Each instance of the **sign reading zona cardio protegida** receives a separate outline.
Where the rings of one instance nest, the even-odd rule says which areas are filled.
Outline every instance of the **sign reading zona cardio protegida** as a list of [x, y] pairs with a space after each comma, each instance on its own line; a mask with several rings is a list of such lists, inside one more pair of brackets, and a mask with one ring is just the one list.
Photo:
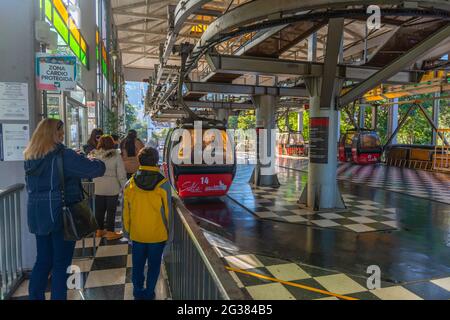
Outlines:
[[37, 86], [39, 90], [46, 90], [53, 91], [57, 90], [68, 91], [75, 90], [77, 85], [76, 72], [76, 63], [77, 61], [75, 56], [56, 55], [41, 53], [36, 54], [36, 74]]

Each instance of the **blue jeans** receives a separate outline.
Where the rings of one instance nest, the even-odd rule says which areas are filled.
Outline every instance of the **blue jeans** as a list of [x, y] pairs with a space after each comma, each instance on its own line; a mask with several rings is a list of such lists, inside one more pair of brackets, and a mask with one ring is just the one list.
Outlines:
[[71, 265], [75, 246], [75, 241], [64, 241], [64, 235], [63, 230], [44, 236], [40, 236], [36, 235], [37, 253], [37, 258], [31, 276], [29, 287], [29, 300], [45, 300], [45, 293], [50, 272], [51, 272], [51, 300], [67, 300], [67, 280], [69, 275], [67, 272], [68, 267]]
[[[160, 274], [160, 270], [163, 252], [166, 242], [158, 243], [141, 243], [133, 241], [132, 248], [132, 262], [133, 266], [132, 273], [133, 290], [134, 298], [140, 300], [144, 299], [147, 300], [153, 300], [155, 297], [155, 287]], [[146, 262], [148, 262], [148, 266], [146, 283], [146, 287], [144, 290], [144, 283], [145, 279], [144, 270]]]

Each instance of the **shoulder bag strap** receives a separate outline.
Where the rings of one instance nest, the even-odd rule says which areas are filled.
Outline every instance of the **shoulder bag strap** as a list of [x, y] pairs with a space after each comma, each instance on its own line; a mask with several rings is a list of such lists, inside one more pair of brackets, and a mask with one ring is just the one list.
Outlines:
[[60, 184], [60, 189], [62, 198], [62, 202], [64, 207], [66, 206], [65, 201], [65, 183], [63, 159], [63, 155], [64, 149], [63, 150], [57, 153], [56, 159], [57, 163], [58, 173]]

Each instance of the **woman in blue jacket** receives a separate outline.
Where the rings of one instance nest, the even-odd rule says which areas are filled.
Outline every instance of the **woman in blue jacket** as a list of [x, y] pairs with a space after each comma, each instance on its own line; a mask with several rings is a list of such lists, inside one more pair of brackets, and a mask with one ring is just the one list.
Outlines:
[[36, 235], [37, 257], [32, 273], [29, 286], [29, 299], [34, 300], [45, 300], [45, 292], [50, 271], [52, 280], [51, 296], [52, 300], [65, 300], [67, 296], [67, 269], [71, 264], [75, 245], [75, 241], [65, 241], [64, 236], [62, 212], [62, 201], [56, 160], [60, 153], [63, 157], [65, 182], [65, 196], [66, 204], [70, 205], [81, 201], [83, 197], [81, 178], [91, 179], [105, 175], [105, 164], [98, 160], [90, 160], [63, 145], [64, 137], [64, 122], [54, 119], [45, 119], [40, 122], [24, 152], [25, 160], [26, 181], [28, 196], [28, 202], [27, 206], [29, 231]]

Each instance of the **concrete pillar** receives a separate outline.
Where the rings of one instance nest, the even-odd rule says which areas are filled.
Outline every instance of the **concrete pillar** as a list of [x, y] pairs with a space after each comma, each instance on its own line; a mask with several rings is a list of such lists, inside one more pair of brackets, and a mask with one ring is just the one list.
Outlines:
[[268, 186], [277, 187], [280, 185], [278, 179], [275, 168], [276, 144], [276, 135], [275, 131], [276, 125], [275, 109], [278, 98], [276, 96], [268, 95], [259, 95], [257, 96], [253, 96], [253, 101], [255, 105], [256, 109], [257, 150], [257, 163], [250, 182], [255, 185], [260, 186]]
[[[439, 123], [440, 105], [440, 101], [439, 99], [435, 99], [433, 102], [432, 119], [438, 129], [439, 127]], [[432, 142], [431, 140], [432, 145], [436, 145], [437, 143], [437, 135], [436, 131], [432, 130]], [[440, 92], [436, 92], [434, 95], [436, 98], [439, 97], [440, 97]]]
[[335, 108], [333, 98], [332, 103], [329, 109], [320, 108], [320, 94], [321, 78], [314, 78], [309, 80], [308, 86], [311, 95], [310, 100], [310, 157], [308, 173], [308, 183], [301, 196], [300, 202], [315, 210], [339, 208], [346, 208], [342, 200], [337, 183], [337, 144], [338, 112]]
[[365, 128], [365, 118], [366, 106], [361, 104], [360, 105], [359, 119], [358, 124], [359, 128]]
[[308, 41], [308, 61], [313, 61], [313, 62], [317, 61], [317, 32], [315, 32], [309, 36]]
[[[389, 138], [396, 129], [397, 129], [398, 125], [398, 98], [394, 98], [394, 103], [390, 108], [389, 106], [388, 117], [388, 136]], [[397, 136], [396, 136], [392, 139], [391, 144], [397, 144]]]
[[378, 107], [376, 106], [372, 106], [372, 119], [371, 127], [373, 130], [377, 130], [378, 122]]
[[304, 115], [303, 111], [299, 112], [298, 115], [297, 119], [298, 125], [298, 130], [299, 132], [303, 132], [304, 128], [303, 123], [304, 119]]
[[220, 108], [222, 109], [219, 109], [215, 110], [216, 115], [216, 119], [222, 121], [226, 123], [228, 122], [228, 119], [230, 115], [230, 109]]

